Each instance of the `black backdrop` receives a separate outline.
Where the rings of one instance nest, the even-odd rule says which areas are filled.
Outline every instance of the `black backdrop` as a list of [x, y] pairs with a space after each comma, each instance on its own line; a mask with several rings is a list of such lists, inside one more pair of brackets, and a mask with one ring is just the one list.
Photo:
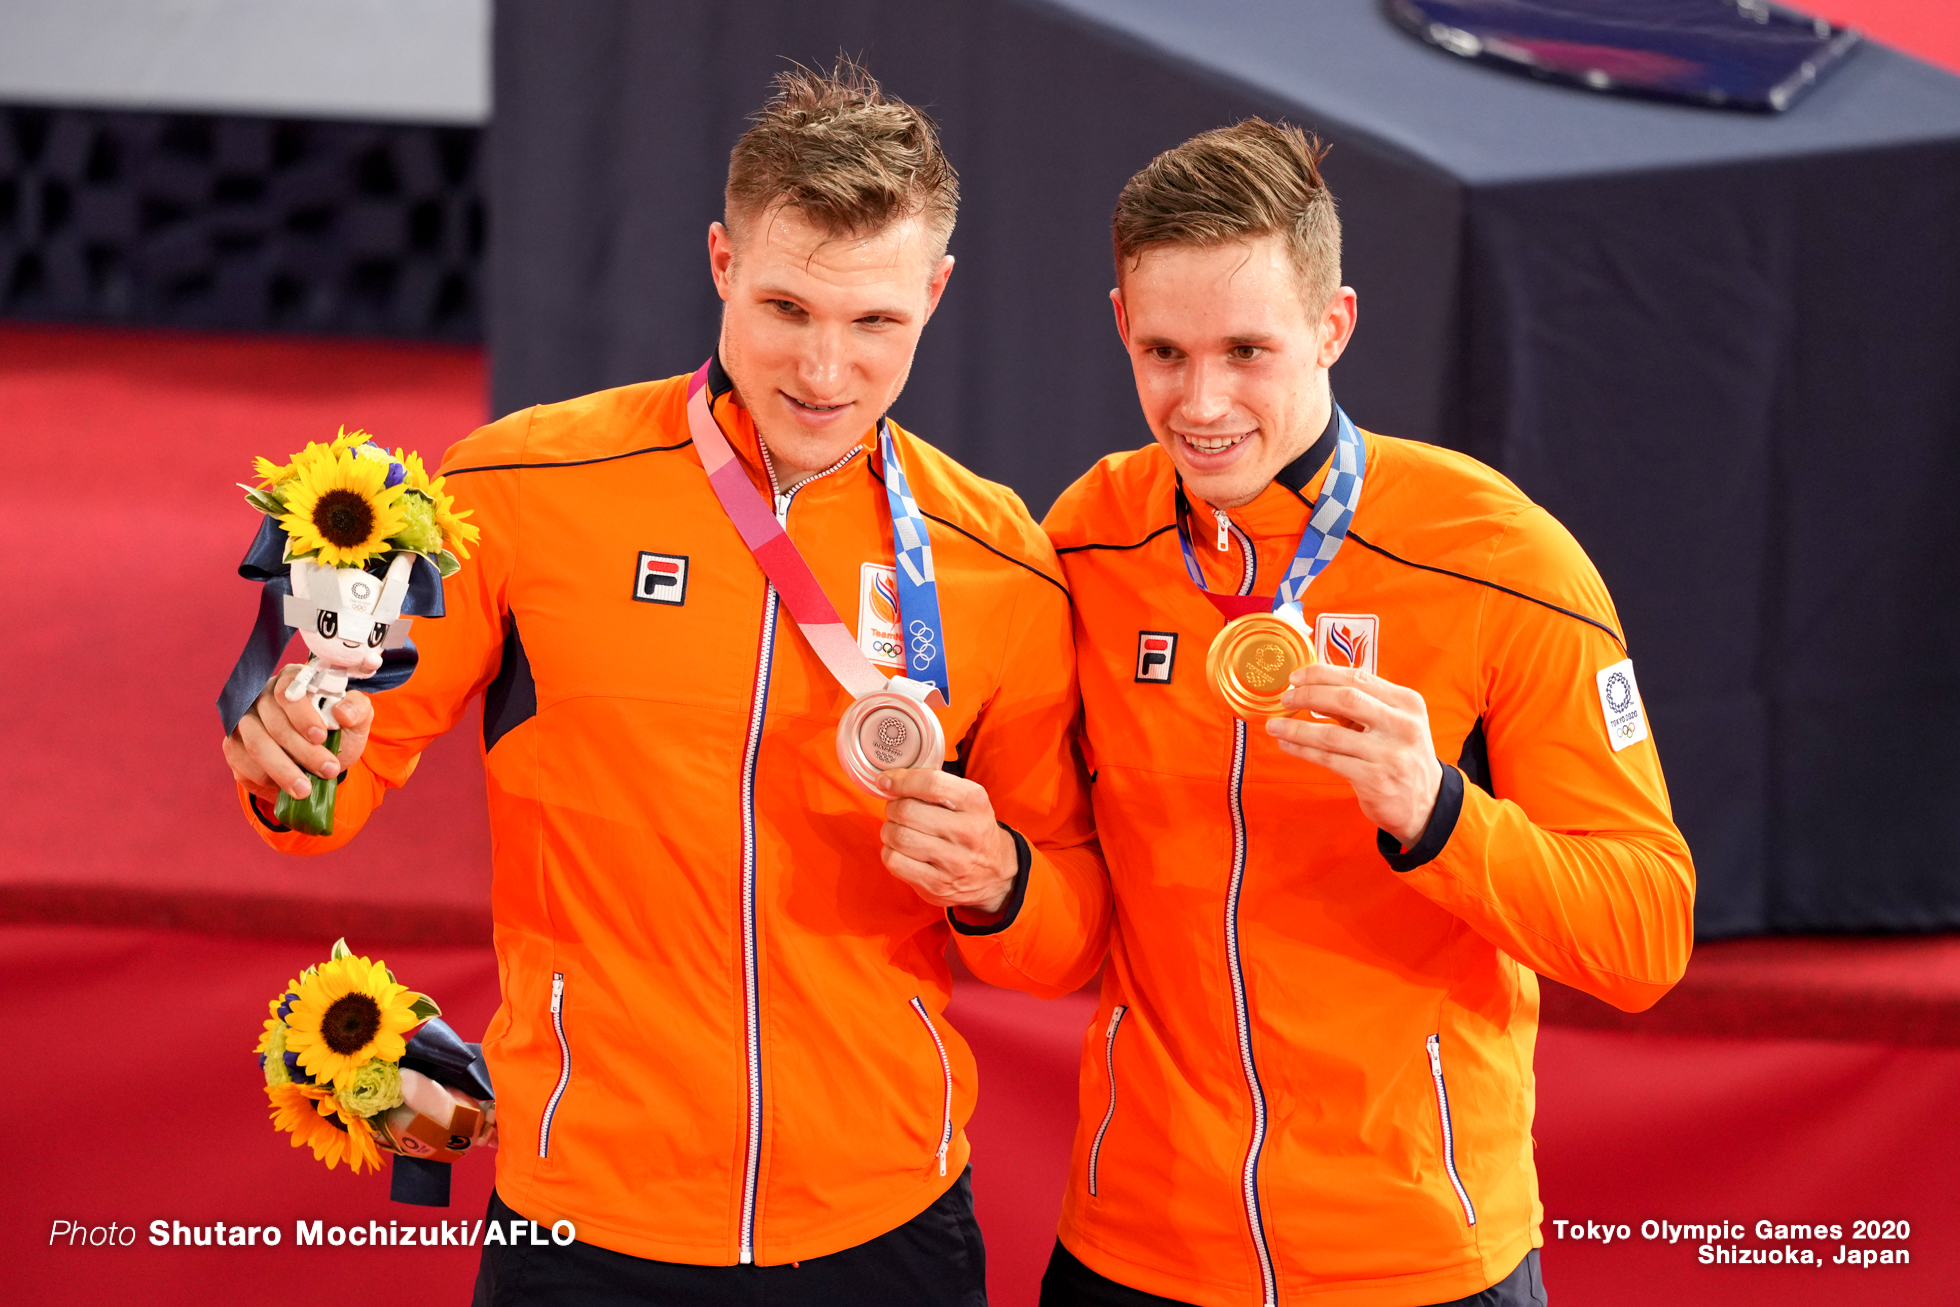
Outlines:
[[1108, 210], [1122, 181], [1161, 148], [1251, 112], [1302, 122], [1336, 145], [1327, 168], [1347, 225], [1346, 279], [1361, 291], [1361, 331], [1334, 378], [1342, 402], [1365, 427], [1463, 448], [1500, 468], [1575, 530], [1615, 593], [1699, 876], [1703, 936], [1782, 930], [1932, 929], [1960, 925], [1960, 769], [1951, 746], [1960, 716], [1960, 265], [1960, 80], [1871, 46], [1791, 113], [1775, 118], [1614, 100], [1473, 68], [1395, 33], [1366, 0], [1215, 0], [1199, 7], [1170, 0], [851, 0], [819, 6], [763, 0], [499, 0], [491, 158], [490, 340], [498, 411], [693, 368], [712, 346], [718, 312], [704, 258], [729, 148], [786, 58], [821, 66], [846, 49], [939, 119], [967, 196], [953, 247], [960, 265], [895, 415], [981, 472], [1017, 487], [1037, 513], [1099, 454], [1147, 440], [1109, 318]]

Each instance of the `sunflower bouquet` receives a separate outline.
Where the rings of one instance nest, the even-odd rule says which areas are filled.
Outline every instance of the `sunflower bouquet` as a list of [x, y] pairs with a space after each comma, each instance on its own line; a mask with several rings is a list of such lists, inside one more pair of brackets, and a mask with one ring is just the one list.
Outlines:
[[495, 1106], [479, 1046], [463, 1043], [441, 1019], [434, 1001], [399, 984], [384, 962], [354, 955], [343, 940], [335, 942], [328, 962], [308, 968], [268, 1003], [268, 1016], [255, 1050], [264, 1075], [274, 1128], [291, 1134], [293, 1147], [307, 1146], [331, 1169], [344, 1161], [353, 1173], [379, 1168], [382, 1151], [395, 1154], [394, 1196], [400, 1201], [447, 1205], [448, 1164], [477, 1146], [495, 1146]]
[[[310, 443], [282, 465], [260, 456], [255, 462], [258, 484], [241, 486], [250, 505], [266, 516], [240, 573], [267, 583], [258, 624], [219, 702], [228, 735], [256, 697], [294, 629], [311, 651], [308, 665], [284, 692], [294, 703], [310, 694], [328, 725], [350, 678], [368, 680], [375, 691], [394, 687], [413, 670], [413, 654], [406, 638], [411, 616], [442, 616], [441, 582], [456, 572], [480, 533], [444, 490], [444, 477], [430, 477], [418, 455], [397, 448], [390, 454], [363, 431], [341, 431], [328, 444]], [[281, 794], [274, 815], [279, 822], [307, 834], [331, 835], [337, 779], [315, 777], [308, 799]], [[325, 747], [337, 752], [340, 732], [331, 729]]]

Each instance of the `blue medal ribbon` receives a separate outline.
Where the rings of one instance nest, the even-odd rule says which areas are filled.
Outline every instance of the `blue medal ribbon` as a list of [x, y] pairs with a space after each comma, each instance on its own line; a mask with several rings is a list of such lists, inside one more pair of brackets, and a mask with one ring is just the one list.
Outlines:
[[[1291, 605], [1296, 624], [1304, 627], [1303, 600], [1307, 588], [1330, 565], [1346, 538], [1361, 496], [1366, 464], [1365, 444], [1344, 411], [1336, 404], [1337, 442], [1321, 493], [1315, 503], [1286, 576], [1282, 579], [1271, 605], [1276, 614]], [[1180, 484], [1178, 492], [1177, 531], [1188, 576], [1201, 592], [1211, 595], [1202, 577], [1186, 521], [1189, 506]]]
[[910, 679], [937, 687], [945, 702], [951, 703], [950, 680], [927, 520], [910, 493], [888, 420], [880, 419], [878, 431], [886, 491], [893, 531], [899, 614], [906, 672]]

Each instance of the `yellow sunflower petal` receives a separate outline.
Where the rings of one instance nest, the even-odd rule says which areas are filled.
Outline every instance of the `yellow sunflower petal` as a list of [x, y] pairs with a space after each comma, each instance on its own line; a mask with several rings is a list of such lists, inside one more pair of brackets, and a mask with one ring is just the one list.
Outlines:
[[431, 482], [422, 460], [418, 453], [406, 452], [400, 447], [393, 451], [394, 460], [403, 466], [406, 478], [405, 485], [411, 489], [427, 491]]
[[316, 1159], [327, 1163], [329, 1170], [336, 1165], [348, 1151], [348, 1137], [321, 1113], [318, 1103], [329, 1100], [309, 1087], [286, 1084], [266, 1088], [273, 1109], [271, 1116], [275, 1129], [292, 1133], [292, 1147], [309, 1146]]
[[445, 547], [465, 560], [470, 556], [465, 546], [476, 542], [480, 537], [480, 528], [463, 520], [473, 514], [473, 509], [455, 511], [453, 498], [444, 491], [445, 478], [437, 477], [426, 490], [435, 502], [435, 521], [444, 538]]
[[351, 1172], [360, 1174], [364, 1165], [369, 1169], [378, 1169], [380, 1164], [379, 1151], [366, 1124], [352, 1113], [341, 1106], [333, 1096], [328, 1095], [319, 1099], [315, 1106], [323, 1120], [330, 1113], [339, 1118], [341, 1125], [337, 1127], [328, 1121], [328, 1127], [338, 1137], [339, 1145], [328, 1164], [331, 1170], [335, 1161], [345, 1160]]

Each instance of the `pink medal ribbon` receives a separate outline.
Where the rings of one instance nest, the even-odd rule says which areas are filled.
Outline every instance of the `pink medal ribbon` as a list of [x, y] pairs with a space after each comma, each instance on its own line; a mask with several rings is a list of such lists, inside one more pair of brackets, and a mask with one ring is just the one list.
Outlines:
[[845, 768], [871, 793], [882, 795], [875, 782], [879, 771], [906, 766], [939, 767], [944, 757], [944, 731], [931, 709], [947, 706], [938, 688], [902, 677], [887, 678], [867, 658], [767, 501], [756, 489], [714, 417], [708, 379], [712, 358], [689, 379], [687, 407], [690, 433], [717, 499], [819, 659], [855, 702], [840, 725], [837, 749]]

